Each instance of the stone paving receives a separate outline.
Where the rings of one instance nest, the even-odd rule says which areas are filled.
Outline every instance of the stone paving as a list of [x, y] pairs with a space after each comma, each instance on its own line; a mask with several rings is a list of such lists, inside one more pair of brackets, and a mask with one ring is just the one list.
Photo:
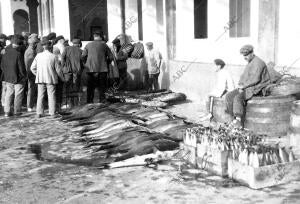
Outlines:
[[[47, 162], [38, 160], [34, 154], [28, 151], [27, 145], [38, 140], [55, 135], [58, 137], [63, 134], [71, 134], [68, 125], [58, 120], [47, 117], [39, 119], [34, 118], [34, 114], [25, 114], [21, 117], [7, 119], [0, 115], [0, 203], [272, 203], [300, 203], [300, 181], [294, 181], [287, 184], [260, 190], [252, 190], [228, 179], [221, 178], [200, 170], [189, 169], [181, 162], [175, 162], [159, 165], [157, 169], [142, 167], [134, 167], [104, 170], [89, 167]], [[179, 115], [186, 116], [193, 121], [197, 121], [198, 117], [204, 110], [199, 104], [188, 103], [177, 105], [168, 110]]]

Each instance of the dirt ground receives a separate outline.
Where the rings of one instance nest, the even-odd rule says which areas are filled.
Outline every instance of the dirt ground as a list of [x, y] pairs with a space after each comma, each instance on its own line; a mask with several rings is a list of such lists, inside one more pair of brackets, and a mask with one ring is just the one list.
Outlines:
[[[43, 161], [38, 160], [34, 154], [28, 151], [28, 144], [54, 135], [58, 137], [63, 134], [72, 134], [66, 124], [56, 119], [45, 118], [35, 119], [33, 114], [26, 114], [21, 117], [7, 119], [0, 115], [0, 203], [119, 203], [239, 203], [300, 203], [300, 181], [294, 181], [287, 184], [260, 190], [252, 190], [228, 179], [212, 175], [204, 171], [189, 169], [182, 163], [171, 163], [160, 165], [156, 169], [144, 167], [133, 167], [105, 170], [89, 167]], [[196, 104], [187, 103], [173, 107], [171, 110], [179, 115], [186, 116], [193, 121], [197, 121], [197, 115], [203, 112], [203, 108]]]

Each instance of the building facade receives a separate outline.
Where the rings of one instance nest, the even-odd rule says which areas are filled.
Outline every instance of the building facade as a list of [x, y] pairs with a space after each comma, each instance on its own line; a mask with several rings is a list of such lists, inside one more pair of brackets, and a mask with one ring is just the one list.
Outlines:
[[[300, 42], [300, 28], [293, 23], [300, 15], [297, 10], [300, 6], [300, 1], [296, 0], [189, 0], [48, 0], [0, 0], [0, 31], [8, 34], [26, 29], [30, 32], [36, 32], [42, 36], [54, 31], [70, 39], [76, 36], [87, 41], [91, 39], [92, 31], [101, 30], [107, 35], [110, 40], [122, 33], [131, 35], [134, 41], [153, 41], [155, 47], [161, 51], [165, 60], [160, 75], [160, 82], [161, 88], [168, 88], [186, 93], [190, 99], [201, 102], [205, 101], [208, 93], [212, 89], [214, 82], [213, 59], [222, 58], [226, 63], [232, 73], [234, 79], [236, 83], [246, 63], [238, 51], [243, 44], [252, 44], [255, 48], [255, 53], [267, 62], [273, 61], [279, 68], [283, 66], [289, 68], [292, 73], [297, 74], [300, 64], [298, 49]], [[27, 20], [23, 11], [27, 12]]]

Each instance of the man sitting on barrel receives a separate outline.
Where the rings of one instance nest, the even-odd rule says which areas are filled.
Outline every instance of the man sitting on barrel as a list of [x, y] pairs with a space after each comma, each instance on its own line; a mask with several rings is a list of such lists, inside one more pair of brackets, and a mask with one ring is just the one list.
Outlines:
[[240, 78], [237, 89], [234, 90], [228, 93], [225, 98], [226, 104], [226, 112], [230, 114], [234, 118], [232, 122], [235, 126], [242, 127], [244, 126], [245, 110], [246, 102], [254, 96], [261, 96], [263, 90], [270, 82], [270, 77], [268, 73], [267, 67], [264, 61], [262, 60], [253, 53], [253, 45], [245, 45], [240, 49], [240, 53], [244, 56], [244, 59], [248, 62], [243, 73]]

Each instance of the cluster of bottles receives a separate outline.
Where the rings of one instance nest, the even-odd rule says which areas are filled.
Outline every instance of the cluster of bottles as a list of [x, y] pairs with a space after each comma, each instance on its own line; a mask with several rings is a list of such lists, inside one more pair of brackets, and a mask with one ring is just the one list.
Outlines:
[[278, 144], [274, 146], [262, 144], [251, 147], [247, 146], [243, 148], [236, 148], [232, 150], [232, 158], [240, 162], [240, 163], [254, 167], [266, 166], [269, 165], [281, 163], [291, 162], [295, 160], [295, 157], [293, 153], [292, 148], [289, 148], [288, 150], [284, 147], [280, 147]]
[[212, 127], [196, 126], [198, 127], [188, 128], [186, 131], [186, 135], [192, 136], [192, 138], [196, 138], [196, 142], [200, 144], [221, 150], [221, 151], [226, 150], [232, 150], [242, 146], [250, 145], [251, 146], [255, 145], [262, 141], [264, 136], [262, 135], [257, 135], [250, 131], [245, 130], [240, 128], [236, 128], [225, 124], [225, 125], [221, 126], [217, 129], [213, 129]]
[[281, 163], [294, 161], [295, 159], [292, 149], [290, 148], [287, 149], [278, 145], [265, 144], [264, 137], [265, 139], [265, 135], [258, 135], [248, 130], [243, 129], [234, 127], [226, 124], [221, 126], [217, 129], [210, 127], [199, 126], [187, 129], [186, 134], [191, 138], [195, 138], [196, 142], [212, 148], [218, 149], [221, 151], [227, 150], [231, 150], [231, 158], [238, 161], [243, 164], [255, 167], [257, 167]]

